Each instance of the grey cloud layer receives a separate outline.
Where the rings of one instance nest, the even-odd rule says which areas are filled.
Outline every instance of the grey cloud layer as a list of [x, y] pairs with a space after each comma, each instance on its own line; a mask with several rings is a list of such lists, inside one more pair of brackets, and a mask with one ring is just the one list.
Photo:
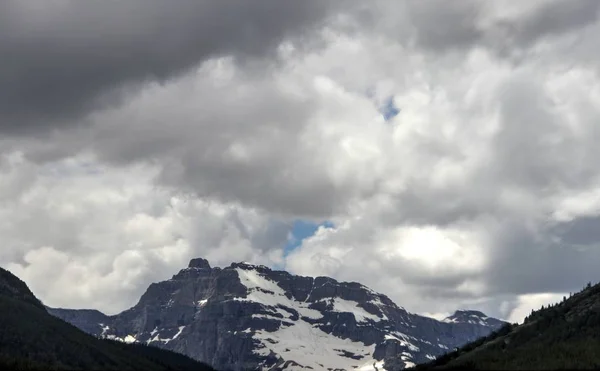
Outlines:
[[[333, 219], [336, 229], [311, 239], [286, 260], [294, 272], [361, 281], [387, 293], [412, 310], [428, 310], [440, 300], [449, 311], [460, 303], [482, 300], [492, 314], [505, 315], [518, 304], [518, 294], [569, 291], [596, 275], [600, 203], [598, 157], [600, 92], [597, 76], [598, 1], [502, 2], [376, 2], [360, 9], [343, 9], [346, 18], [337, 16], [345, 3], [303, 2], [191, 2], [167, 8], [159, 2], [129, 3], [118, 8], [105, 2], [2, 3], [0, 12], [0, 52], [13, 56], [0, 62], [0, 131], [21, 134], [19, 139], [0, 142], [0, 152], [23, 151], [26, 161], [0, 168], [11, 176], [0, 182], [0, 200], [17, 200], [2, 210], [6, 216], [25, 206], [24, 217], [43, 227], [26, 241], [19, 235], [27, 220], [0, 234], [13, 240], [0, 258], [9, 262], [39, 261], [46, 255], [62, 260], [102, 249], [85, 243], [103, 234], [87, 230], [84, 237], [58, 233], [85, 226], [56, 203], [51, 205], [67, 215], [54, 224], [52, 212], [40, 212], [19, 193], [46, 178], [36, 173], [81, 154], [93, 156], [92, 167], [105, 166], [135, 184], [126, 172], [142, 163], [156, 172], [139, 182], [158, 185], [202, 204], [197, 209], [171, 212], [163, 195], [148, 192], [136, 197], [160, 200], [164, 220], [151, 215], [153, 207], [131, 207], [123, 200], [121, 220], [141, 230], [154, 230], [159, 220], [168, 224], [169, 239], [154, 239], [149, 246], [135, 246], [138, 235], [125, 230], [130, 255], [121, 256], [119, 244], [107, 238], [106, 270], [112, 261], [117, 273], [135, 265], [136, 255], [166, 271], [179, 265], [178, 234], [185, 235], [185, 254], [202, 253], [217, 263], [247, 257], [258, 262], [276, 262], [289, 232], [288, 218]], [[384, 100], [392, 93], [401, 113], [392, 120], [384, 123], [368, 90]], [[176, 259], [164, 266], [155, 256], [163, 246], [171, 246]], [[306, 49], [290, 52], [277, 46], [285, 39], [302, 40]], [[73, 191], [72, 203], [86, 206], [86, 192]], [[38, 141], [34, 134], [41, 128], [61, 128]], [[141, 273], [135, 279], [136, 290], [155, 277]], [[255, 57], [277, 68], [252, 69]], [[172, 226], [183, 220], [192, 227], [184, 232]], [[103, 221], [111, 212], [95, 205]], [[91, 220], [100, 229], [118, 227]], [[69, 204], [70, 196], [60, 193], [60, 203]], [[109, 280], [102, 293], [119, 284]], [[60, 295], [48, 287], [49, 296], [59, 300]], [[120, 188], [117, 180], [105, 189]], [[40, 249], [45, 242], [55, 249]], [[28, 272], [34, 281], [42, 276]]]
[[[409, 24], [400, 28], [399, 38], [434, 51], [498, 43], [495, 47], [525, 46], [544, 36], [562, 33], [597, 20], [598, 1], [556, 1], [541, 4], [536, 10], [519, 18], [484, 26], [477, 23], [487, 8], [482, 2], [464, 1], [456, 4], [409, 1], [404, 3], [379, 2], [363, 8], [363, 12], [353, 12], [355, 2], [325, 2], [317, 1], [285, 2], [266, 0], [252, 3], [236, 0], [205, 2], [184, 1], [174, 6], [158, 1], [134, 1], [123, 3], [54, 0], [46, 2], [8, 1], [0, 3], [0, 53], [5, 56], [0, 63], [0, 128], [6, 132], [30, 133], [43, 126], [58, 126], [76, 123], [89, 112], [119, 102], [129, 93], [126, 85], [154, 81], [165, 81], [211, 57], [222, 55], [232, 55], [242, 58], [270, 55], [285, 38], [297, 39], [317, 29], [331, 15], [343, 10], [359, 22], [369, 19], [373, 27], [390, 22], [398, 32], [397, 24]], [[360, 17], [369, 12], [369, 18]]]
[[510, 1], [501, 1], [485, 2], [468, 0], [459, 2], [413, 1], [392, 2], [383, 0], [375, 2], [375, 6], [364, 7], [362, 21], [377, 32], [384, 31], [408, 45], [435, 53], [443, 53], [454, 50], [463, 50], [478, 47], [493, 50], [500, 55], [507, 57], [517, 56], [536, 42], [580, 30], [597, 21], [600, 4], [593, 0], [570, 1], [566, 0], [532, 1], [518, 5]]
[[0, 63], [0, 129], [6, 132], [32, 132], [46, 125], [59, 126], [68, 124], [92, 111], [118, 101], [126, 91], [121, 91], [125, 84], [156, 80], [165, 81], [208, 58], [224, 54], [233, 55], [241, 59], [264, 56], [270, 53], [286, 38], [300, 38], [304, 32], [309, 32], [329, 15], [330, 4], [319, 1], [283, 2], [270, 0], [255, 2], [234, 0], [212, 1], [182, 1], [176, 5], [160, 1], [92, 2], [53, 0], [45, 2], [25, 1], [5, 1], [0, 4], [0, 53], [3, 57]]

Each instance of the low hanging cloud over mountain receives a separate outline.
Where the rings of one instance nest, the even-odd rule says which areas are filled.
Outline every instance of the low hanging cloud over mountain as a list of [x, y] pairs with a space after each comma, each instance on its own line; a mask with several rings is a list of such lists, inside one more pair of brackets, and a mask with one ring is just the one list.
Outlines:
[[[185, 2], [167, 7], [160, 2], [55, 2], [11, 1], [0, 4], [0, 52], [11, 57], [0, 60], [0, 213], [2, 217], [0, 263], [22, 277], [42, 299], [52, 306], [95, 307], [113, 313], [131, 305], [149, 283], [168, 277], [193, 256], [206, 256], [215, 265], [243, 260], [285, 268], [295, 273], [358, 281], [387, 294], [410, 311], [439, 313], [466, 306], [518, 321], [532, 306], [576, 290], [586, 282], [600, 280], [595, 268], [600, 260], [598, 237], [600, 207], [599, 130], [600, 96], [596, 35], [600, 30], [597, 1], [467, 2], [299, 2], [257, 1]], [[295, 221], [328, 222], [288, 254], [283, 251]], [[382, 107], [394, 107], [394, 115], [382, 114]]]

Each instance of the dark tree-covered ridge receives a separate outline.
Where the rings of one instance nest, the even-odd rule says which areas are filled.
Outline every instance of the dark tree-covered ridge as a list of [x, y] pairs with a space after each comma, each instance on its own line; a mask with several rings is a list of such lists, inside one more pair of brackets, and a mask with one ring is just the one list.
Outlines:
[[600, 369], [600, 284], [593, 285], [589, 282], [583, 290], [557, 303], [532, 312], [524, 321], [522, 325], [508, 325], [488, 336], [440, 357], [429, 363], [416, 366], [416, 370], [466, 369], [507, 370], [534, 369], [538, 370], [577, 369]]
[[98, 339], [55, 317], [50, 315], [40, 301], [32, 294], [27, 285], [9, 272], [0, 267], [0, 369], [48, 370], [46, 369], [62, 370], [211, 370], [211, 368], [190, 358], [180, 354], [144, 345], [131, 345], [113, 341]]

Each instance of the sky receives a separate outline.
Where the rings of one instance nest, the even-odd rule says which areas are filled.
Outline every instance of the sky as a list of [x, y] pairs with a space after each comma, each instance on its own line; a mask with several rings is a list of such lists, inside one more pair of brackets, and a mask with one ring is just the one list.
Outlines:
[[194, 257], [205, 257], [215, 267], [245, 260], [310, 276], [324, 275], [345, 281], [358, 281], [386, 295], [411, 312], [440, 316], [460, 308], [476, 309], [500, 318], [519, 321], [532, 310], [600, 279], [600, 146], [600, 58], [598, 1], [340, 1], [219, 0], [169, 3], [152, 0], [119, 2], [6, 0], [0, 6], [0, 87], [0, 265], [21, 277], [47, 306], [98, 309], [112, 315], [134, 305], [150, 283], [170, 278]]

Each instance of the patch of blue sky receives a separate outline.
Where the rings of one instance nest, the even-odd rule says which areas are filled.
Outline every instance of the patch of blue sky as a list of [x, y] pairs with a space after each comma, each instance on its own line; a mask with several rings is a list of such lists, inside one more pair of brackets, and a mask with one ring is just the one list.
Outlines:
[[395, 117], [400, 113], [400, 109], [396, 107], [394, 102], [393, 97], [389, 97], [384, 103], [382, 107], [380, 109], [381, 114], [382, 114], [385, 121], [389, 121]]
[[291, 252], [301, 246], [303, 241], [308, 238], [314, 235], [320, 227], [330, 228], [334, 228], [334, 224], [328, 221], [320, 223], [314, 223], [309, 221], [301, 220], [295, 220], [292, 225], [290, 236], [284, 248], [284, 256], [286, 256]]

